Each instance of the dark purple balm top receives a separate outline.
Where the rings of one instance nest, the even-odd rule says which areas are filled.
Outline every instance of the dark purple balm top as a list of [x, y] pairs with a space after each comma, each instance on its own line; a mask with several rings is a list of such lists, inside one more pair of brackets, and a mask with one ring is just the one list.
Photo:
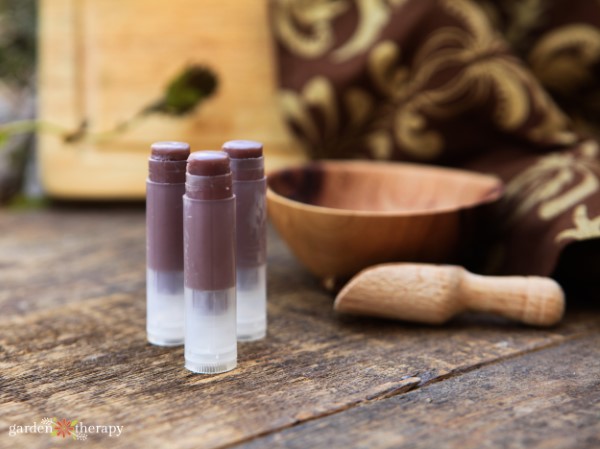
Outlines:
[[233, 140], [225, 143], [222, 148], [229, 156], [231, 160], [231, 168], [233, 175], [233, 187], [237, 200], [237, 261], [239, 267], [256, 267], [265, 263], [266, 255], [266, 206], [265, 202], [266, 182], [264, 170], [263, 145], [259, 142], [247, 140]]
[[190, 154], [190, 148], [189, 144], [183, 142], [169, 141], [152, 143], [151, 150], [151, 154], [149, 160], [149, 180], [158, 183], [185, 183], [185, 176], [187, 159]]
[[182, 344], [184, 339], [184, 291], [183, 216], [183, 195], [185, 191], [186, 162], [190, 152], [189, 144], [182, 142], [157, 142], [152, 145], [149, 160], [149, 174], [146, 185], [147, 263], [147, 338], [150, 343], [165, 346], [172, 346]]
[[247, 140], [233, 140], [225, 143], [222, 148], [230, 157], [233, 176], [233, 190], [236, 197], [236, 228], [237, 302], [237, 325], [238, 339], [242, 341], [250, 341], [262, 338], [266, 335], [267, 318], [266, 313], [266, 180], [264, 173], [263, 145], [259, 142]]
[[229, 156], [231, 160], [231, 169], [233, 173], [233, 177], [234, 181], [248, 181], [259, 180], [264, 177], [264, 169], [263, 146], [260, 142], [245, 140], [233, 140], [225, 143], [222, 148]]
[[199, 151], [190, 154], [187, 164], [187, 177], [186, 194], [190, 199], [201, 200], [215, 200], [229, 198], [233, 196], [232, 185], [232, 180], [230, 168], [230, 161], [228, 155], [221, 151]]
[[208, 150], [204, 151], [200, 151], [190, 154], [187, 160], [188, 164], [188, 171], [191, 175], [204, 176], [215, 176], [228, 174], [230, 171], [230, 167], [229, 158], [226, 153], [219, 151], [213, 151]]
[[188, 159], [186, 181], [186, 193], [184, 197], [184, 234], [185, 336], [184, 341], [185, 367], [193, 372], [213, 374], [233, 369], [237, 365], [235, 241], [235, 198], [232, 188], [232, 178], [228, 155], [220, 151], [199, 151], [191, 154]]
[[198, 290], [220, 290], [235, 287], [235, 201], [233, 192], [229, 156], [221, 151], [197, 151], [189, 156], [187, 166], [186, 193], [184, 198], [185, 262], [185, 282], [187, 287]]
[[232, 140], [225, 143], [222, 148], [232, 159], [241, 159], [258, 158], [263, 156], [263, 147], [262, 143], [256, 141], [246, 140]]
[[160, 271], [178, 271], [183, 270], [183, 212], [182, 197], [185, 192], [186, 163], [190, 152], [189, 143], [168, 141], [152, 143], [149, 161], [149, 175], [147, 185], [147, 251], [148, 267]]

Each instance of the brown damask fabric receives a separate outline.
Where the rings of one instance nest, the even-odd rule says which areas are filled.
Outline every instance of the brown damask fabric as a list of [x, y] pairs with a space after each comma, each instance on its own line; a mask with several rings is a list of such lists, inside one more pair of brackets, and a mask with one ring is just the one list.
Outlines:
[[[600, 0], [271, 0], [271, 20], [277, 49], [282, 108], [288, 123], [313, 158], [364, 158], [411, 161], [463, 167], [498, 174], [506, 183], [506, 196], [496, 209], [495, 225], [484, 271], [506, 274], [553, 274], [562, 250], [573, 242], [600, 238], [600, 150], [595, 137], [600, 120]], [[588, 264], [576, 257], [574, 263]]]

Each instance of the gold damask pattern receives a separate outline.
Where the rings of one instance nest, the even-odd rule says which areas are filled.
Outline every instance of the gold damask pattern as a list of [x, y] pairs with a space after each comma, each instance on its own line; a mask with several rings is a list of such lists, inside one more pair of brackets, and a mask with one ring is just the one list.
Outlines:
[[585, 204], [581, 204], [576, 207], [573, 214], [573, 222], [575, 226], [574, 228], [567, 229], [559, 233], [556, 238], [557, 242], [570, 239], [575, 240], [584, 240], [594, 238], [600, 236], [600, 215], [592, 219], [589, 218], [587, 208]]
[[593, 68], [600, 60], [600, 29], [584, 24], [575, 24], [562, 27], [547, 33], [538, 41], [529, 54], [529, 59], [533, 72], [542, 83], [555, 91], [567, 94], [577, 90], [579, 86], [590, 83], [594, 79]]
[[321, 138], [319, 134], [318, 125], [315, 121], [310, 111], [311, 108], [319, 110], [322, 115], [326, 136], [330, 136], [337, 131], [338, 113], [335, 104], [335, 94], [332, 86], [328, 79], [319, 76], [310, 80], [299, 95], [290, 90], [283, 90], [281, 93], [281, 101], [282, 107], [288, 118], [296, 124], [301, 130], [301, 135], [306, 138], [308, 144], [315, 143]]
[[[373, 78], [382, 91], [391, 95], [399, 104], [396, 114], [394, 128], [397, 142], [405, 151], [423, 160], [431, 160], [440, 155], [444, 147], [443, 136], [432, 129], [427, 129], [427, 117], [445, 120], [451, 120], [464, 112], [489, 104], [495, 105], [490, 118], [501, 131], [512, 132], [521, 128], [535, 110], [546, 110], [540, 123], [530, 128], [525, 136], [534, 142], [573, 143], [576, 137], [566, 130], [567, 118], [554, 106], [546, 93], [532, 82], [531, 75], [516, 58], [506, 54], [506, 45], [490, 27], [483, 14], [469, 0], [444, 0], [440, 5], [461, 25], [454, 27], [442, 27], [432, 33], [420, 48], [412, 64], [414, 69], [410, 71], [405, 67], [393, 68], [398, 64], [400, 49], [391, 41], [380, 43], [373, 51], [370, 60], [370, 70]], [[435, 85], [434, 78], [446, 70], [456, 73], [441, 84]]]
[[274, 30], [279, 40], [293, 53], [304, 58], [313, 58], [320, 57], [334, 45], [334, 36], [332, 24], [333, 19], [346, 12], [349, 6], [349, 2], [345, 0], [330, 1], [326, 0], [281, 0], [274, 3], [273, 16]]
[[[574, 143], [577, 137], [567, 130], [567, 119], [554, 105], [546, 93], [535, 84], [529, 72], [518, 59], [508, 54], [505, 43], [491, 28], [484, 14], [469, 0], [442, 0], [439, 7], [459, 25], [441, 27], [430, 34], [420, 47], [410, 66], [402, 62], [400, 46], [391, 40], [383, 40], [368, 51], [367, 68], [370, 80], [385, 98], [378, 108], [385, 108], [391, 103], [395, 110], [389, 131], [399, 148], [412, 157], [422, 160], [435, 160], [445, 150], [444, 136], [429, 125], [430, 119], [449, 121], [469, 111], [482, 108], [489, 104], [495, 105], [489, 119], [503, 132], [522, 132], [525, 138], [535, 143], [556, 144]], [[294, 2], [286, 8], [288, 1], [278, 3], [275, 23], [280, 37], [295, 55], [307, 57], [320, 56], [335, 45], [331, 38], [332, 20], [348, 8], [348, 3], [307, 1]], [[357, 55], [370, 46], [390, 19], [391, 6], [382, 1], [356, 2], [359, 18], [357, 28], [348, 40], [331, 52], [331, 57], [338, 62]], [[308, 51], [298, 36], [280, 30], [291, 30], [292, 16], [312, 30], [323, 30], [317, 36], [324, 36], [318, 52]], [[283, 109], [290, 121], [299, 118], [298, 110], [302, 109], [304, 113], [299, 124], [305, 130], [309, 105], [300, 106], [303, 95], [293, 101], [289, 99], [291, 92], [287, 90], [283, 92]], [[344, 113], [352, 117], [363, 117], [362, 123], [370, 121], [364, 115], [365, 102], [346, 101], [341, 107], [361, 109], [349, 109]], [[338, 108], [335, 99], [329, 95], [321, 100], [321, 106], [331, 111]], [[536, 111], [544, 111], [537, 123], [524, 131], [523, 126]], [[366, 130], [363, 137], [366, 142], [372, 141], [372, 133], [382, 136], [382, 129]], [[437, 81], [440, 73], [453, 73], [441, 83]], [[317, 135], [304, 136], [311, 140]], [[307, 82], [306, 87], [313, 83], [314, 79]], [[363, 99], [369, 94], [361, 93]], [[318, 74], [315, 78], [323, 82]]]
[[512, 204], [517, 199], [516, 206], [511, 208], [510, 215], [513, 220], [519, 220], [533, 209], [541, 220], [552, 220], [598, 192], [600, 171], [600, 166], [598, 160], [599, 153], [598, 144], [593, 141], [588, 141], [581, 144], [576, 152], [562, 152], [552, 153], [540, 159], [534, 164], [517, 175], [507, 184], [504, 199], [505, 203]]
[[[351, 7], [352, 2], [348, 0], [281, 0], [274, 3], [273, 19], [274, 29], [280, 42], [286, 46], [292, 53], [305, 58], [319, 58], [334, 47], [333, 21]], [[391, 9], [401, 5], [407, 0], [356, 0], [355, 4], [358, 11], [358, 23], [350, 38], [342, 45], [331, 53], [330, 57], [336, 62], [343, 62], [364, 52], [374, 43], [383, 27], [389, 23]]]

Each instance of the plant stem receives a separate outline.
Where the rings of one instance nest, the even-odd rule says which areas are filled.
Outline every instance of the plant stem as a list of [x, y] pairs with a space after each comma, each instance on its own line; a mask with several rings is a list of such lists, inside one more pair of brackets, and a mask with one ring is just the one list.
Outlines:
[[0, 133], [4, 133], [8, 136], [18, 134], [41, 131], [62, 135], [67, 134], [69, 131], [65, 128], [50, 122], [35, 120], [20, 120], [0, 125]]

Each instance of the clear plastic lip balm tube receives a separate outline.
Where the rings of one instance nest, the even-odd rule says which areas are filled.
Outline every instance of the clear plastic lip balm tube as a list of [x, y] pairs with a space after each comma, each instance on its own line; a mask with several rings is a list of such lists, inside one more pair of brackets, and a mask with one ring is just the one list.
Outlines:
[[259, 142], [244, 140], [233, 140], [225, 143], [221, 149], [229, 155], [233, 177], [233, 190], [236, 197], [236, 254], [237, 276], [237, 337], [239, 341], [253, 341], [265, 337], [267, 329], [266, 272], [266, 179], [264, 172], [263, 146]]
[[186, 164], [190, 151], [189, 144], [181, 142], [156, 142], [151, 147], [151, 155], [149, 159], [149, 176], [147, 182], [146, 211], [147, 239], [147, 338], [150, 343], [162, 346], [173, 346], [183, 344], [184, 334], [183, 210], [183, 196], [185, 189]]
[[229, 157], [222, 151], [200, 151], [191, 154], [188, 159], [186, 182], [186, 193], [184, 197], [184, 250], [185, 286], [185, 368], [196, 373], [213, 374], [232, 370], [237, 364], [235, 262], [235, 198], [233, 194]]

